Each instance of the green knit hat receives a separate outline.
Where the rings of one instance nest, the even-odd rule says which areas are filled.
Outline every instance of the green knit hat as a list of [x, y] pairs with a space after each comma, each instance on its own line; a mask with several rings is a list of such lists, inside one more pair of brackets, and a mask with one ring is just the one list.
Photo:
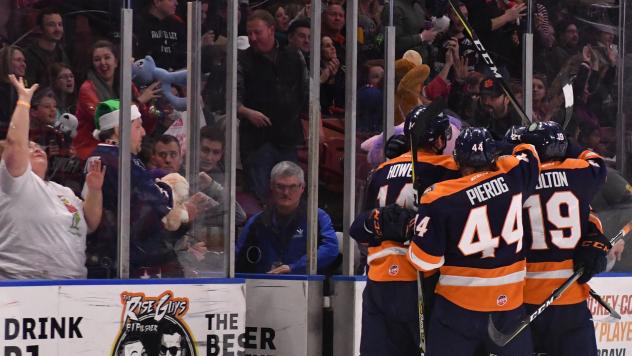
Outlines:
[[[93, 132], [93, 137], [98, 140], [101, 132], [118, 126], [119, 120], [120, 101], [117, 99], [111, 99], [99, 103], [95, 112], [95, 129]], [[137, 106], [132, 104], [131, 109], [131, 119], [132, 121], [140, 117], [141, 115]]]

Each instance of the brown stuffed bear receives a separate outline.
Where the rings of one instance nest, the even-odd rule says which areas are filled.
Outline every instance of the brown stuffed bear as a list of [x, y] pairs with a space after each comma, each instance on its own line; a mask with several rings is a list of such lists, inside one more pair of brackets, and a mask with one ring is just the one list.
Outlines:
[[415, 107], [421, 104], [429, 104], [421, 95], [423, 86], [425, 81], [428, 77], [430, 72], [430, 68], [424, 64], [416, 66], [406, 73], [399, 83], [395, 95], [395, 118], [394, 123], [397, 125], [405, 121], [406, 115]]

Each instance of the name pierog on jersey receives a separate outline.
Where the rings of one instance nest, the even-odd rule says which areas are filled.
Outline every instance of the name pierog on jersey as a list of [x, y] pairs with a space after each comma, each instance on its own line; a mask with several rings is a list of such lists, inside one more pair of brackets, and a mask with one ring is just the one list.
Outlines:
[[567, 187], [569, 186], [568, 179], [565, 171], [560, 171], [562, 172], [556, 171], [551, 172], [543, 172], [540, 174], [538, 183], [535, 189], [538, 190], [550, 188]]
[[412, 163], [399, 163], [401, 164], [396, 164], [389, 167], [389, 170], [386, 179], [398, 178], [402, 178], [403, 177], [408, 178], [412, 177]]
[[470, 201], [471, 205], [475, 205], [502, 194], [510, 191], [505, 182], [504, 177], [500, 177], [478, 185], [472, 188], [465, 191]]
[[[475, 205], [507, 192], [509, 189], [506, 184], [503, 177], [500, 177], [476, 186], [466, 191], [466, 193], [470, 201], [471, 205]], [[538, 183], [535, 189], [538, 190], [550, 188], [568, 187], [569, 185], [566, 172], [544, 172], [539, 175]]]

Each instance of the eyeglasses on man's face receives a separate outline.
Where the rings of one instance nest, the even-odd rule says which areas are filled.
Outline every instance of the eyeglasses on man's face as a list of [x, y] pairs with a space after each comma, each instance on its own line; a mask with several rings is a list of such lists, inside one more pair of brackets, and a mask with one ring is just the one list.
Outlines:
[[272, 186], [273, 189], [278, 192], [283, 192], [287, 191], [291, 193], [296, 193], [302, 186], [302, 184], [287, 184], [273, 183]]

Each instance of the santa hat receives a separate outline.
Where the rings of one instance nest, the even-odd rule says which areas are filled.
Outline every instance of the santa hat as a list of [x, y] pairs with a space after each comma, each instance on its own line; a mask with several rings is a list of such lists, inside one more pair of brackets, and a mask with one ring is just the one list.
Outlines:
[[[93, 132], [93, 137], [98, 140], [101, 132], [117, 127], [119, 123], [119, 117], [120, 101], [116, 99], [109, 99], [111, 100], [104, 101], [98, 104], [95, 113], [95, 129]], [[131, 105], [131, 121], [141, 117], [138, 107], [135, 105]]]

